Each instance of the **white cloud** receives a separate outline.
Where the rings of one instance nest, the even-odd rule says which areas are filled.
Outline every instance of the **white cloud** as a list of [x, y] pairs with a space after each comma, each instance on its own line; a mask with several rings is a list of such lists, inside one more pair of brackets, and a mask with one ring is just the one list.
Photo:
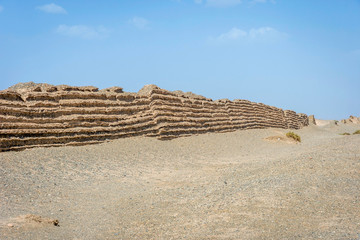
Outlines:
[[251, 29], [248, 34], [250, 38], [256, 39], [254, 38], [272, 37], [284, 37], [287, 35], [284, 33], [282, 33], [273, 28], [269, 27], [260, 27], [262, 28], [255, 29]]
[[207, 0], [206, 3], [207, 6], [212, 7], [229, 7], [237, 5], [242, 3], [242, 0]]
[[242, 30], [235, 27], [230, 30], [230, 31], [220, 35], [217, 38], [217, 40], [223, 41], [230, 40], [235, 40], [240, 38], [244, 38], [247, 37], [248, 33], [247, 32]]
[[4, 11], [3, 10], [3, 8], [0, 4], [0, 12]]
[[134, 17], [128, 21], [131, 24], [140, 29], [145, 29], [149, 25], [149, 21], [147, 19], [139, 17]]
[[43, 5], [41, 6], [39, 6], [36, 8], [47, 13], [58, 14], [65, 14], [68, 12], [65, 9], [60, 6], [53, 3], [49, 4]]
[[273, 28], [269, 27], [254, 28], [247, 31], [234, 27], [229, 31], [225, 33], [221, 34], [217, 37], [214, 39], [221, 42], [227, 41], [244, 40], [250, 41], [257, 40], [272, 40], [270, 41], [283, 39], [287, 37], [287, 34], [285, 33], [280, 32]]
[[107, 37], [109, 30], [101, 26], [95, 28], [90, 26], [82, 25], [75, 25], [71, 26], [65, 25], [59, 25], [57, 29], [56, 30], [57, 33], [66, 36], [83, 38], [84, 39], [99, 39]]

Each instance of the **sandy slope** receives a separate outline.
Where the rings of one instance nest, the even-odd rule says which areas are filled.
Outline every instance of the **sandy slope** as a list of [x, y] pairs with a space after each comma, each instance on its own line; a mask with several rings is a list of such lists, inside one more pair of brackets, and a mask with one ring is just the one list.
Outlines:
[[[121, 139], [97, 145], [77, 147], [39, 148], [16, 152], [0, 152], [0, 239], [320, 239], [358, 239], [360, 232], [360, 135], [343, 136], [338, 133], [360, 130], [360, 125], [341, 125], [325, 124], [321, 126], [312, 126], [296, 131], [302, 138], [302, 144], [295, 144], [279, 141], [264, 141], [265, 137], [282, 135], [288, 131], [281, 129], [249, 130], [218, 134], [207, 134], [165, 141], [142, 137]], [[32, 214], [48, 220], [39, 222], [26, 219], [25, 214]], [[54, 219], [60, 220], [59, 228], [50, 223]]]

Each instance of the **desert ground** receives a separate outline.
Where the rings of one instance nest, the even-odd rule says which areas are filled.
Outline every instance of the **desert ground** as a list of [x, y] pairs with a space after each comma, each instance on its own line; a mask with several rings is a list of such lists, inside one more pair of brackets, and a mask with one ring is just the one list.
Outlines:
[[35, 148], [17, 152], [0, 152], [0, 239], [290, 239], [360, 239], [360, 135], [339, 135], [345, 132], [353, 133], [360, 125], [340, 123], [336, 125], [334, 121], [318, 121], [318, 126], [313, 125], [293, 131], [303, 138], [300, 144], [284, 137], [287, 129], [240, 130], [227, 133], [212, 133], [163, 141], [147, 137], [134, 137], [115, 140], [95, 145], [71, 147]]

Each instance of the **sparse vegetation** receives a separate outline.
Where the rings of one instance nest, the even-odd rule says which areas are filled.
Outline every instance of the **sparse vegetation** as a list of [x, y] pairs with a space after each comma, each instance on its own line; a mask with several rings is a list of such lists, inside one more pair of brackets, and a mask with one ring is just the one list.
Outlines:
[[350, 133], [346, 132], [342, 133], [339, 135], [352, 135]]
[[289, 132], [285, 134], [287, 135], [286, 136], [289, 138], [291, 138], [298, 142], [301, 142], [301, 137], [293, 132]]
[[360, 130], [358, 130], [353, 133], [354, 134], [360, 134]]

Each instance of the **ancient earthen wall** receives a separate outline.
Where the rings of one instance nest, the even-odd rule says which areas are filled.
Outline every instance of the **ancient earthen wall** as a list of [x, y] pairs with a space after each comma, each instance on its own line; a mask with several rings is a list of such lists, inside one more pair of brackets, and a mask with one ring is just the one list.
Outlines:
[[98, 91], [96, 87], [73, 87], [64, 85], [56, 86], [42, 84], [28, 89], [11, 89], [0, 91], [0, 151], [13, 150], [42, 146], [80, 145], [98, 143], [105, 140], [131, 136], [149, 136], [161, 139], [169, 139], [181, 136], [211, 132], [223, 132], [241, 129], [270, 128], [268, 127], [298, 129], [308, 125], [308, 117], [304, 114], [298, 114], [294, 112], [244, 100], [237, 100], [231, 101], [226, 99], [214, 101], [194, 94], [184, 93], [180, 91], [172, 92], [161, 89], [153, 85], [147, 85], [137, 93], [124, 93], [121, 88], [115, 87]]

